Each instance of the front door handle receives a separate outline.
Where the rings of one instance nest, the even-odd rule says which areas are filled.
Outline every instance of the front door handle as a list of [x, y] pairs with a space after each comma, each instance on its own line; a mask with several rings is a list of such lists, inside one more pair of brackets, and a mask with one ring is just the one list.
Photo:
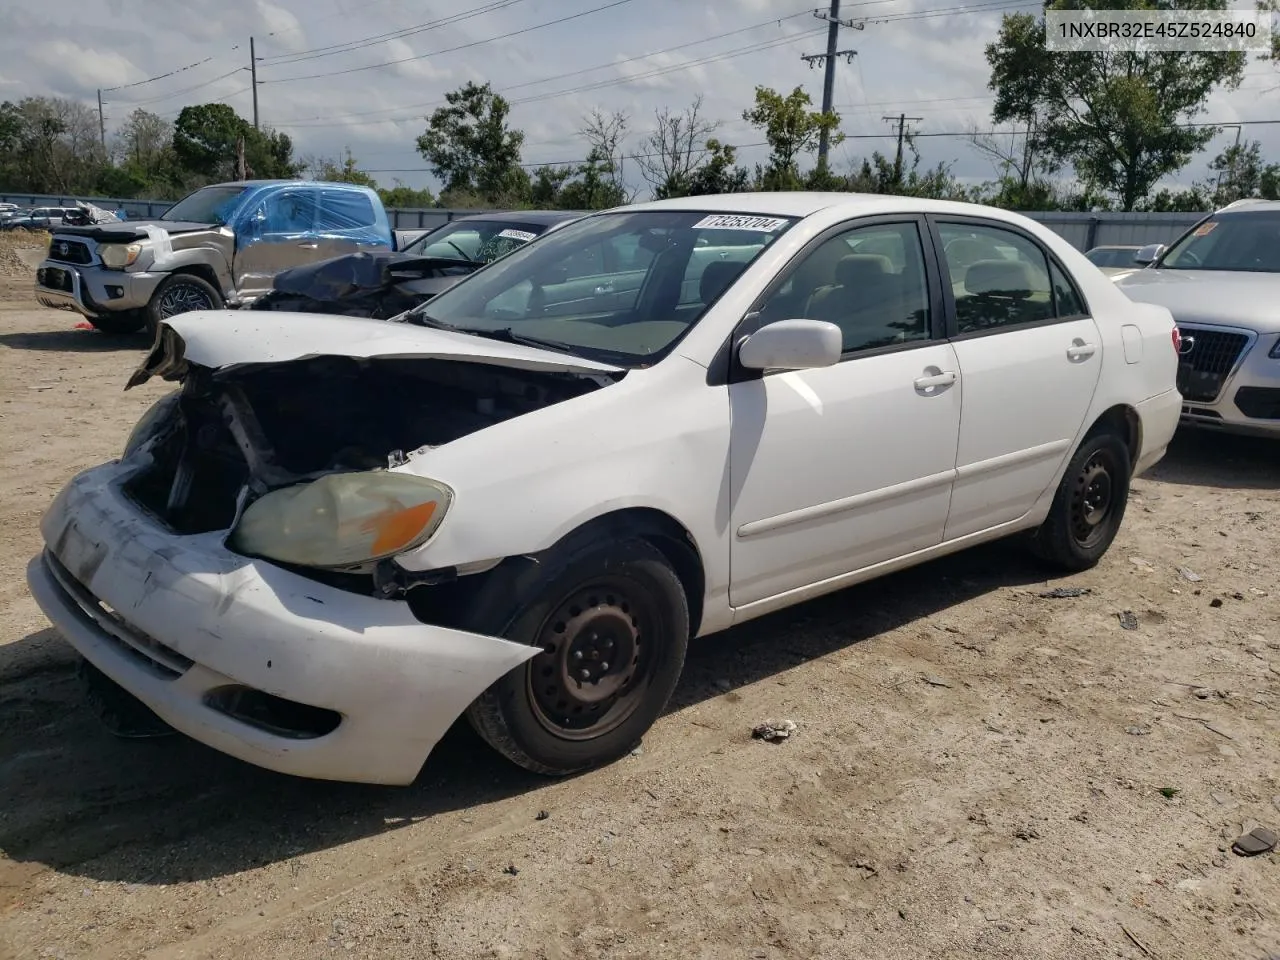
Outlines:
[[1095, 344], [1089, 343], [1077, 338], [1067, 350], [1068, 359], [1072, 361], [1078, 361], [1087, 359], [1095, 354], [1097, 349]]
[[305, 241], [298, 243], [298, 247], [305, 249], [318, 249], [318, 243], [316, 242]]
[[923, 391], [948, 386], [955, 383], [957, 379], [957, 375], [953, 370], [932, 375], [927, 375], [914, 380], [914, 387], [918, 390]]

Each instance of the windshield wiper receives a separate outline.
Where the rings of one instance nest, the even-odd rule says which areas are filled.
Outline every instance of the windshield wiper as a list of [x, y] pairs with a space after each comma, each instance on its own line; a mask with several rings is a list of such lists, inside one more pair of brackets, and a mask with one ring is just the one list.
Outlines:
[[503, 342], [557, 351], [576, 355], [571, 346], [557, 341], [538, 338], [516, 333], [512, 327], [507, 327], [485, 330], [453, 327], [456, 331]]

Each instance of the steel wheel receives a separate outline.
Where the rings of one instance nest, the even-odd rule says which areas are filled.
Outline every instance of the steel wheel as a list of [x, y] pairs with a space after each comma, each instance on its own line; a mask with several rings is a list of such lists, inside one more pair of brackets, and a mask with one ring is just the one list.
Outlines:
[[170, 285], [163, 293], [159, 300], [157, 313], [161, 319], [168, 319], [188, 312], [200, 310], [211, 310], [216, 308], [211, 297], [203, 290], [194, 284], [182, 282]]
[[602, 577], [577, 589], [557, 607], [545, 621], [535, 643], [544, 650], [527, 665], [526, 682], [535, 718], [549, 733], [568, 740], [581, 740], [599, 737], [618, 727], [634, 712], [643, 699], [649, 676], [645, 631], [657, 621], [645, 591], [626, 577]]
[[1109, 523], [1115, 504], [1117, 465], [1106, 448], [1095, 450], [1079, 472], [1073, 485], [1070, 507], [1070, 528], [1072, 537], [1081, 548], [1090, 549], [1108, 535]]

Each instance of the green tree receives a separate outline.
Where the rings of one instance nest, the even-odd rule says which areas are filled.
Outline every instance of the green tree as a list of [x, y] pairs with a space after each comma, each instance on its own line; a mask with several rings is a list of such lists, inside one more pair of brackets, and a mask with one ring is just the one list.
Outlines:
[[751, 188], [751, 173], [737, 164], [736, 147], [713, 138], [706, 141], [706, 157], [690, 174], [687, 185], [687, 196], [697, 196], [745, 192]]
[[183, 107], [175, 123], [172, 142], [175, 155], [185, 171], [207, 181], [228, 179], [232, 176], [239, 140], [251, 126], [228, 105], [220, 102]]
[[431, 191], [424, 189], [419, 190], [410, 188], [397, 179], [393, 188], [378, 188], [378, 193], [385, 207], [389, 209], [397, 208], [401, 209], [424, 208], [433, 206], [436, 201]]
[[349, 183], [368, 187], [377, 191], [379, 185], [372, 176], [359, 168], [359, 164], [349, 147], [346, 147], [342, 156], [336, 159], [330, 158], [310, 161], [307, 165], [308, 173], [315, 179], [323, 181]]
[[[998, 39], [985, 49], [991, 70], [990, 87], [997, 94], [992, 120], [1028, 126], [1034, 150], [1059, 163], [1071, 163], [1082, 179], [1115, 196], [1123, 210], [1132, 210], [1160, 179], [1182, 168], [1218, 132], [1213, 128], [1186, 125], [1202, 112], [1209, 94], [1218, 87], [1238, 87], [1246, 59], [1240, 52], [1171, 53], [1046, 51], [1043, 19], [1020, 13], [1004, 16]], [[1224, 10], [1227, 0], [1049, 0], [1045, 9], [1091, 8]]]
[[1254, 141], [1244, 144], [1237, 143], [1229, 146], [1211, 160], [1208, 166], [1211, 174], [1216, 174], [1211, 187], [1206, 183], [1205, 190], [1212, 190], [1212, 207], [1217, 208], [1242, 198], [1280, 199], [1277, 195], [1276, 186], [1280, 181], [1280, 163], [1265, 164], [1263, 160], [1260, 141]]
[[[801, 157], [817, 148], [823, 130], [836, 131], [839, 125], [839, 116], [810, 109], [812, 102], [808, 93], [798, 86], [786, 96], [764, 86], [756, 86], [754, 107], [743, 112], [743, 119], [762, 131], [771, 148], [769, 161], [762, 170], [760, 187], [767, 190], [799, 190], [805, 182], [798, 165]], [[844, 138], [836, 133], [831, 139], [832, 145], [838, 145]]]
[[206, 182], [231, 179], [235, 174], [239, 144], [243, 139], [246, 164], [249, 177], [264, 179], [288, 179], [298, 176], [304, 166], [294, 159], [292, 140], [288, 135], [271, 129], [257, 130], [226, 103], [211, 103], [184, 107], [175, 122], [173, 136], [173, 150], [189, 181]]
[[430, 118], [427, 130], [417, 138], [417, 149], [443, 184], [446, 192], [458, 195], [473, 194], [490, 202], [527, 191], [528, 176], [520, 166], [521, 149], [525, 134], [508, 126], [509, 105], [505, 98], [493, 92], [489, 83], [479, 85], [469, 82], [462, 87], [445, 95], [448, 106], [436, 109]]
[[11, 189], [40, 193], [91, 193], [108, 159], [100, 141], [96, 112], [78, 101], [51, 97], [27, 97], [17, 103], [5, 102], [0, 108], [0, 175]]
[[950, 165], [940, 162], [936, 167], [920, 171], [921, 158], [914, 138], [908, 135], [904, 139], [904, 152], [911, 154], [909, 163], [899, 164], [896, 157], [890, 158], [876, 150], [870, 158], [863, 160], [861, 166], [853, 173], [839, 182], [838, 188], [854, 192], [915, 196], [935, 199], [970, 200], [974, 198], [975, 191], [959, 183], [950, 171]]

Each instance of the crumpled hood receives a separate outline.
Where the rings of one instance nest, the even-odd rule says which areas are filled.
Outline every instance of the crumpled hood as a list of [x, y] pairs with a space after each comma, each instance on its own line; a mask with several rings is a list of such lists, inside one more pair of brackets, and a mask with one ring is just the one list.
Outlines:
[[1160, 305], [1169, 309], [1177, 322], [1189, 323], [1197, 322], [1241, 326], [1263, 333], [1280, 332], [1280, 274], [1268, 273], [1162, 269], [1142, 269], [1115, 279], [1115, 286], [1133, 300]]
[[323, 356], [344, 356], [358, 359], [395, 357], [476, 362], [527, 370], [588, 374], [623, 373], [621, 368], [538, 348], [398, 322], [318, 314], [225, 310], [192, 312], [163, 321], [158, 339], [144, 362], [127, 382], [126, 390], [158, 375], [168, 380], [182, 379], [189, 363], [215, 369], [251, 364], [279, 363]]

